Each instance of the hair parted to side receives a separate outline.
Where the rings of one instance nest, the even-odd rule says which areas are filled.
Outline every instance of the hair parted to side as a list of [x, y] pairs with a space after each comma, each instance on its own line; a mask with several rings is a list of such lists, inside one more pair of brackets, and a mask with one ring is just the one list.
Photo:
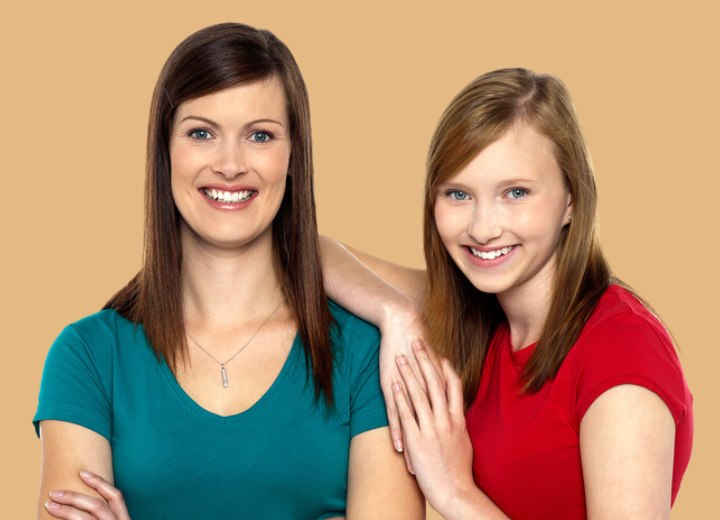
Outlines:
[[540, 339], [525, 370], [525, 391], [536, 393], [548, 379], [553, 378], [611, 280], [611, 272], [599, 246], [596, 227], [596, 190], [589, 155], [567, 90], [559, 79], [549, 75], [540, 75], [525, 69], [499, 69], [478, 77], [462, 90], [444, 112], [432, 139], [427, 164], [424, 219], [424, 245], [428, 276], [425, 304], [432, 344], [453, 362], [463, 381], [465, 401], [468, 406], [475, 397], [486, 353], [494, 330], [505, 318], [495, 295], [479, 292], [456, 266], [445, 249], [438, 233], [434, 217], [434, 207], [439, 185], [456, 174], [487, 146], [497, 140], [515, 124], [523, 121], [550, 139], [555, 145], [555, 157], [561, 169], [573, 201], [572, 223], [564, 228], [561, 236], [550, 308]]
[[127, 319], [142, 325], [157, 356], [165, 359], [171, 369], [186, 360], [187, 352], [181, 294], [182, 250], [180, 236], [180, 216], [172, 199], [169, 147], [170, 133], [176, 108], [185, 101], [235, 86], [277, 76], [283, 85], [290, 128], [291, 150], [285, 194], [272, 226], [275, 265], [285, 298], [294, 313], [308, 364], [313, 376], [316, 397], [322, 393], [327, 403], [333, 402], [332, 381], [333, 354], [330, 336], [332, 321], [322, 281], [313, 188], [313, 164], [308, 94], [300, 71], [289, 49], [270, 32], [236, 23], [224, 23], [206, 27], [189, 36], [176, 47], [161, 70], [152, 98], [148, 129], [145, 198], [145, 237], [143, 266], [140, 272], [104, 306], [116, 310]]

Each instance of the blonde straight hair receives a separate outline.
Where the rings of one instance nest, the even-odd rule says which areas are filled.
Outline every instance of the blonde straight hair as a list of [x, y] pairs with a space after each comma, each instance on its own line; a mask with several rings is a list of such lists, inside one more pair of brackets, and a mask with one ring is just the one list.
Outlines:
[[462, 378], [466, 405], [470, 404], [475, 396], [488, 346], [496, 327], [506, 319], [494, 295], [478, 291], [456, 266], [445, 249], [438, 233], [434, 216], [434, 207], [439, 185], [456, 174], [487, 146], [500, 138], [512, 125], [522, 122], [530, 125], [554, 143], [556, 158], [572, 197], [574, 219], [563, 230], [559, 246], [557, 268], [549, 312], [536, 348], [525, 370], [525, 392], [537, 392], [548, 379], [553, 378], [612, 279], [609, 267], [599, 246], [596, 225], [596, 191], [590, 159], [574, 109], [566, 88], [558, 78], [518, 68], [497, 70], [478, 77], [459, 93], [444, 112], [432, 139], [427, 164], [424, 219], [424, 246], [428, 272], [428, 284], [425, 299], [425, 309], [429, 323], [429, 336], [433, 345], [452, 361]]

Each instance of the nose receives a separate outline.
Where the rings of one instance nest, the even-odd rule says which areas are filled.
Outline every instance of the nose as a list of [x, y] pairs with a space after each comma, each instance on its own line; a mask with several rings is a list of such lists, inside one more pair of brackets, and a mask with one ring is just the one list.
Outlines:
[[228, 179], [233, 179], [245, 173], [246, 169], [245, 161], [246, 157], [241, 144], [230, 140], [221, 143], [216, 152], [213, 162], [212, 168], [214, 172]]
[[467, 230], [470, 238], [479, 244], [486, 244], [501, 236], [502, 232], [502, 217], [500, 209], [492, 202], [486, 203], [479, 203], [475, 205], [472, 217]]

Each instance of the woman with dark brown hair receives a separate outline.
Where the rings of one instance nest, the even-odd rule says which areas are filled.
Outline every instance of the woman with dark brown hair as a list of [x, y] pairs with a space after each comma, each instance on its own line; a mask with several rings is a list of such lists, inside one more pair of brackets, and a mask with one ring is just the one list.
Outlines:
[[[363, 271], [340, 245], [327, 241], [324, 262], [343, 266], [334, 283], [339, 291], [353, 296], [344, 302], [353, 311], [379, 323], [384, 336], [392, 330], [409, 330], [408, 341], [418, 334], [411, 300], [420, 305], [423, 291], [429, 343], [449, 361], [438, 362], [421, 341], [414, 341], [413, 355], [399, 354], [396, 360], [401, 376], [384, 366], [386, 385], [391, 378], [409, 464], [428, 500], [445, 518], [582, 519], [667, 518], [690, 456], [693, 429], [692, 402], [673, 343], [665, 327], [642, 300], [610, 274], [596, 235], [596, 190], [589, 158], [569, 95], [559, 79], [522, 69], [503, 69], [486, 74], [471, 82], [451, 103], [440, 120], [430, 147], [426, 185], [424, 234], [427, 275], [356, 254], [375, 274]], [[358, 286], [346, 287], [352, 271], [357, 271]]]
[[41, 517], [67, 518], [336, 518], [421, 518], [424, 504], [400, 457], [389, 449], [386, 414], [377, 374], [378, 330], [326, 300], [321, 273], [312, 186], [313, 167], [307, 93], [299, 70], [287, 47], [270, 33], [239, 24], [219, 24], [193, 33], [174, 50], [161, 72], [153, 96], [148, 134], [145, 256], [142, 271], [99, 312], [67, 327], [56, 340], [47, 358], [35, 421], [42, 443]]

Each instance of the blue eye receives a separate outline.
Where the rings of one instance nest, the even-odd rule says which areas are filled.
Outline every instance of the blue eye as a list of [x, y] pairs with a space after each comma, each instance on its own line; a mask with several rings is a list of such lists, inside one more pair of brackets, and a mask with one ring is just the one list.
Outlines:
[[529, 193], [528, 190], [521, 188], [513, 188], [508, 191], [507, 196], [512, 199], [519, 199], [524, 197]]
[[252, 133], [251, 138], [252, 141], [258, 143], [265, 143], [271, 140], [272, 138], [272, 134], [268, 132], [264, 131], [258, 131]]
[[208, 139], [212, 136], [211, 135], [209, 131], [205, 129], [196, 129], [191, 131], [187, 134], [192, 138], [198, 140], [204, 140]]
[[465, 192], [461, 190], [450, 190], [447, 192], [447, 196], [451, 199], [457, 201], [463, 201], [468, 199], [469, 197], [468, 193]]

